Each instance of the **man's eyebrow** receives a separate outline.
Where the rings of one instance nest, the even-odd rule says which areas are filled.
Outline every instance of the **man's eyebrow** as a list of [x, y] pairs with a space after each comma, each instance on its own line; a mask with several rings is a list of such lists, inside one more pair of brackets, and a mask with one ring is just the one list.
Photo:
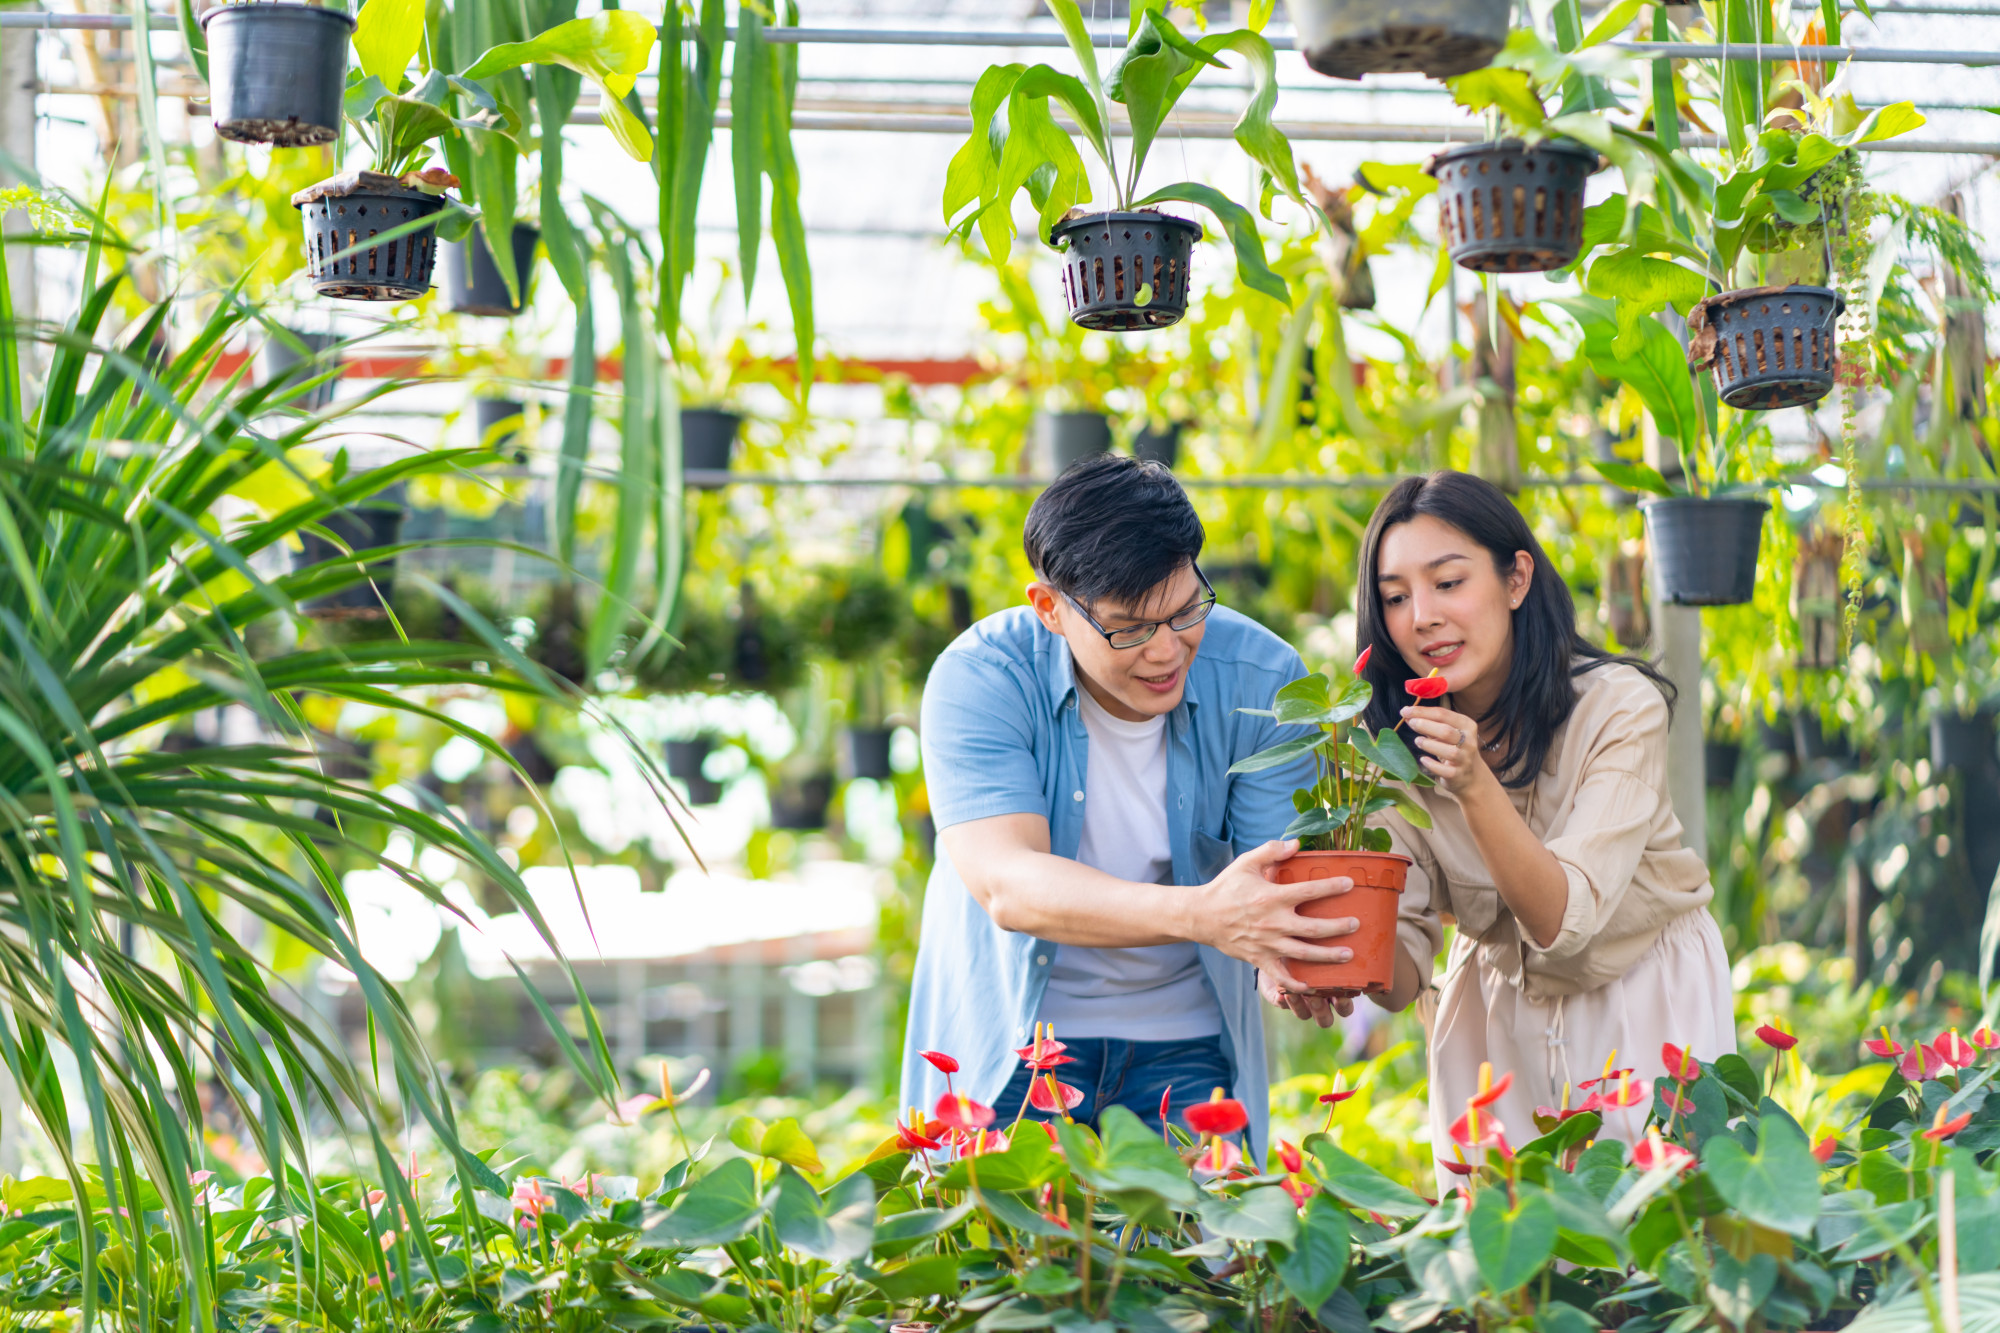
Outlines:
[[[1433, 570], [1454, 560], [1460, 560], [1469, 558], [1459, 553], [1449, 553], [1440, 556], [1426, 563], [1422, 568], [1426, 571]], [[1377, 583], [1402, 580], [1404, 576], [1400, 574], [1390, 573], [1377, 573]]]

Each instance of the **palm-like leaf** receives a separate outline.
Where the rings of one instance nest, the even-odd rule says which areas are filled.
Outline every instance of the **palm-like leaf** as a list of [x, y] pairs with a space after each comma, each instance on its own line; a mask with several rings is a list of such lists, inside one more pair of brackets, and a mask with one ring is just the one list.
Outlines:
[[[149, 364], [144, 353], [167, 320], [162, 304], [116, 349], [98, 341], [119, 277], [98, 283], [99, 249], [91, 247], [81, 307], [65, 329], [37, 334], [54, 348], [36, 409], [24, 407], [22, 343], [0, 278], [0, 688], [0, 1029], [0, 1054], [65, 1162], [83, 1220], [91, 1190], [105, 1207], [79, 1228], [87, 1327], [98, 1251], [117, 1244], [124, 1264], [157, 1262], [140, 1232], [166, 1223], [179, 1273], [138, 1275], [137, 1291], [164, 1277], [208, 1327], [216, 1306], [189, 1175], [200, 1163], [198, 1084], [213, 1078], [236, 1103], [274, 1180], [274, 1207], [309, 1218], [305, 1143], [315, 1117], [360, 1118], [373, 1134], [388, 1200], [384, 1229], [412, 1204], [381, 1133], [377, 1092], [330, 1036], [307, 1021], [248, 934], [293, 940], [358, 977], [380, 1061], [392, 1067], [405, 1116], [425, 1121], [455, 1158], [460, 1184], [499, 1190], [498, 1177], [458, 1144], [446, 1092], [400, 999], [359, 953], [340, 873], [348, 865], [377, 865], [444, 906], [441, 890], [377, 850], [391, 829], [476, 867], [549, 934], [519, 878], [483, 839], [439, 803], [422, 809], [320, 760], [301, 717], [306, 697], [326, 696], [439, 721], [511, 764], [500, 745], [426, 707], [423, 694], [438, 687], [560, 692], [462, 603], [453, 608], [484, 637], [479, 646], [388, 640], [338, 646], [305, 634], [288, 650], [247, 647], [261, 620], [291, 615], [296, 602], [366, 580], [365, 567], [340, 559], [288, 573], [287, 538], [403, 478], [487, 461], [487, 454], [425, 455], [319, 485], [297, 477], [308, 499], [278, 514], [256, 515], [223, 500], [263, 468], [281, 468], [324, 422], [270, 410], [305, 386], [209, 386], [223, 344], [252, 314], [232, 291], [171, 361]], [[258, 744], [161, 747], [200, 711], [230, 703], [255, 709], [266, 735]], [[608, 1097], [617, 1092], [607, 1049], [585, 1003], [588, 1039], [581, 1047], [555, 1033], [579, 1072]], [[82, 1103], [73, 1112], [57, 1067], [65, 1050]], [[72, 1152], [78, 1130], [87, 1131], [91, 1152]]]

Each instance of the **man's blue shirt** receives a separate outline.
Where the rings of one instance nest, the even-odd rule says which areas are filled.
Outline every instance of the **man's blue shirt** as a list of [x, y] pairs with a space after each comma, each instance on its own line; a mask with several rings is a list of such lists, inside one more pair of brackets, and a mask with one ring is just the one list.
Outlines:
[[[987, 617], [957, 639], [935, 663], [924, 689], [921, 732], [925, 775], [936, 829], [995, 816], [1028, 813], [1047, 817], [1054, 855], [1076, 857], [1088, 792], [1086, 731], [1077, 709], [1077, 684], [1069, 647], [1024, 605]], [[1278, 836], [1294, 815], [1291, 792], [1311, 780], [1310, 758], [1252, 774], [1229, 776], [1232, 764], [1302, 731], [1236, 710], [1270, 707], [1279, 688], [1306, 673], [1298, 654], [1274, 634], [1241, 614], [1217, 606], [1188, 672], [1183, 700], [1170, 715], [1166, 799], [1175, 886], [1206, 883], [1240, 853]], [[929, 1111], [946, 1084], [919, 1052], [941, 1050], [961, 1061], [956, 1087], [989, 1104], [1003, 1090], [1018, 1061], [1012, 1050], [1029, 1042], [1056, 947], [1052, 942], [998, 928], [966, 888], [940, 842], [924, 905], [902, 1073], [902, 1102]], [[1202, 945], [1203, 973], [1221, 1008], [1224, 1048], [1236, 1072], [1234, 1094], [1250, 1111], [1255, 1161], [1264, 1146], [1269, 1083], [1254, 968]], [[1207, 1098], [1211, 1089], [1174, 1089], [1176, 1106]]]

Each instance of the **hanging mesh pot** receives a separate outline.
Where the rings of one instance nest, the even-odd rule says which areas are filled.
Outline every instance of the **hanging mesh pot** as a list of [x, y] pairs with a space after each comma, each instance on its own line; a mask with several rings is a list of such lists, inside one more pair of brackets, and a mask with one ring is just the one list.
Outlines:
[[1062, 275], [1063, 292], [1072, 322], [1087, 329], [1118, 332], [1168, 327], [1184, 317], [1188, 301], [1192, 245], [1203, 236], [1199, 224], [1150, 210], [1088, 214], [1066, 218], [1051, 230], [1051, 243], [1064, 252]]
[[400, 185], [395, 178], [371, 172], [358, 172], [334, 178], [294, 194], [292, 201], [304, 216], [307, 274], [317, 294], [341, 299], [378, 301], [413, 299], [428, 291], [437, 254], [436, 226], [422, 226], [382, 241], [374, 238], [412, 221], [433, 217], [444, 208], [445, 198]]
[[1492, 273], [1550, 272], [1574, 262], [1581, 250], [1585, 180], [1600, 167], [1596, 151], [1570, 140], [1552, 140], [1532, 145], [1511, 139], [1450, 148], [1433, 156], [1425, 170], [1437, 179], [1443, 237], [1453, 262], [1474, 271]]
[[1369, 73], [1419, 72], [1442, 80], [1486, 66], [1506, 39], [1511, 7], [1507, 0], [1286, 0], [1297, 37], [1298, 48], [1311, 69], [1328, 76], [1356, 80]]
[[1688, 316], [1690, 369], [1712, 368], [1717, 392], [1724, 404], [1740, 410], [1769, 410], [1815, 403], [1832, 389], [1836, 364], [1838, 319], [1845, 308], [1844, 298], [1832, 288], [1796, 285], [1741, 289], [1712, 296], [1697, 304]]

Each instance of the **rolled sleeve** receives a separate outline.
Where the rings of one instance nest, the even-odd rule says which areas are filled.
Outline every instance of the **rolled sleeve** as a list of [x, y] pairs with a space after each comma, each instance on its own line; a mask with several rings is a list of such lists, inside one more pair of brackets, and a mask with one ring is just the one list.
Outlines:
[[1048, 800], [1036, 754], [1038, 735], [1027, 687], [1018, 670], [972, 650], [956, 650], [940, 656], [925, 685], [921, 714], [922, 761], [933, 819], [939, 831], [957, 824], [1001, 815], [1027, 813], [1048, 816]]
[[1658, 789], [1633, 772], [1595, 771], [1578, 787], [1574, 809], [1566, 823], [1577, 831], [1551, 840], [1545, 845], [1563, 869], [1568, 885], [1568, 897], [1558, 934], [1545, 949], [1521, 932], [1530, 958], [1550, 963], [1579, 954], [1613, 915], [1631, 885], [1655, 826], [1660, 797]]

